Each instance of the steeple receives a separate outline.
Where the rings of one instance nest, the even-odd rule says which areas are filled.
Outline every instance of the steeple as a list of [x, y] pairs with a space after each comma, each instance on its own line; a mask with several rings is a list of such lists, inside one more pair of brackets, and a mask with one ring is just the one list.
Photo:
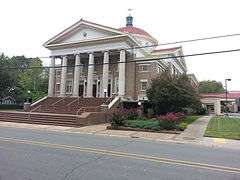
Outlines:
[[132, 9], [128, 9], [129, 12], [129, 16], [126, 17], [126, 26], [128, 27], [132, 27], [133, 25], [133, 16], [132, 18], [130, 11], [131, 13]]

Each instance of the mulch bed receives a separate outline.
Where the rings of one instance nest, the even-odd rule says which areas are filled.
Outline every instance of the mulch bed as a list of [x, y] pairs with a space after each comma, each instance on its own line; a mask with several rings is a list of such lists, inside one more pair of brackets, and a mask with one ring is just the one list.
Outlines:
[[134, 131], [148, 132], [161, 133], [175, 134], [179, 134], [183, 131], [171, 130], [154, 130], [148, 129], [134, 128], [128, 127], [118, 126], [120, 127], [107, 126], [107, 130], [119, 130]]

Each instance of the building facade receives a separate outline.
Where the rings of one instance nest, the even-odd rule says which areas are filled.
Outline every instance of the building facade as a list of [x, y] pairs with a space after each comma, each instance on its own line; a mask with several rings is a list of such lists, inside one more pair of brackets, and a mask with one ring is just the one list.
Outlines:
[[231, 91], [226, 94], [227, 93], [201, 93], [200, 95], [203, 106], [204, 107], [206, 108], [209, 114], [221, 115], [225, 113], [223, 109], [227, 107], [228, 111], [233, 113], [234, 111], [235, 113], [240, 111], [240, 106], [239, 102], [240, 96], [240, 91]]
[[[48, 96], [50, 97], [54, 96], [95, 97], [110, 97], [114, 95], [122, 96], [136, 100], [141, 100], [146, 99], [146, 90], [150, 87], [152, 79], [156, 78], [164, 69], [169, 68], [173, 74], [179, 74], [186, 73], [187, 69], [183, 55], [182, 48], [178, 47], [163, 49], [156, 49], [158, 41], [145, 31], [139, 28], [133, 26], [133, 17], [129, 15], [126, 19], [126, 26], [118, 29], [105, 26], [91, 22], [82, 19], [44, 43], [44, 46], [51, 51], [51, 65], [49, 77]], [[61, 59], [61, 64], [56, 64], [57, 59]]]

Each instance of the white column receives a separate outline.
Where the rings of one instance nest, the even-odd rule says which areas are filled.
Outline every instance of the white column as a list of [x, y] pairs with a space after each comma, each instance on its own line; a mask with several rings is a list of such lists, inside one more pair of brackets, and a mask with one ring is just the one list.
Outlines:
[[62, 60], [62, 64], [61, 77], [60, 92], [60, 96], [65, 96], [66, 94], [66, 86], [67, 70], [67, 56], [64, 56]]
[[75, 63], [74, 78], [74, 83], [73, 96], [79, 96], [79, 87], [80, 71], [80, 67], [81, 69], [80, 64], [81, 66], [80, 60], [80, 56], [78, 53], [75, 58]]
[[119, 71], [119, 80], [118, 84], [119, 86], [119, 90], [118, 95], [120, 96], [124, 96], [125, 94], [125, 66], [126, 58], [126, 54], [125, 50], [121, 50], [120, 52], [120, 56]]
[[54, 69], [55, 65], [55, 57], [52, 57], [51, 60], [50, 67], [51, 67], [49, 71], [49, 77], [48, 92], [48, 96], [51, 97], [54, 95], [54, 85], [55, 71], [55, 67]]
[[102, 83], [102, 97], [105, 97], [105, 92], [106, 94], [106, 98], [108, 95], [108, 78], [109, 66], [108, 62], [109, 64], [109, 52], [105, 51], [107, 52], [104, 52], [103, 64], [103, 68]]
[[221, 105], [220, 100], [216, 100], [214, 104], [214, 107], [215, 115], [221, 115]]
[[93, 81], [94, 65], [94, 57], [93, 53], [90, 53], [89, 56], [88, 70], [87, 85], [87, 97], [93, 97]]

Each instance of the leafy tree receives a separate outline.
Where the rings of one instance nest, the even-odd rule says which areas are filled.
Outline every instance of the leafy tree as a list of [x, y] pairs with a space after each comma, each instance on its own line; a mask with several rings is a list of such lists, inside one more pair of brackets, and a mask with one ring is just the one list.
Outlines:
[[46, 95], [47, 91], [47, 82], [48, 78], [45, 74], [42, 68], [33, 68], [36, 67], [42, 67], [42, 61], [38, 58], [32, 58], [29, 65], [28, 69], [27, 69], [22, 73], [19, 76], [19, 80], [18, 84], [21, 90], [21, 94], [26, 98], [28, 97], [28, 93], [26, 92], [30, 91], [31, 93], [31, 98], [34, 100], [38, 99]]
[[201, 106], [200, 100], [195, 89], [196, 88], [193, 88], [189, 79], [186, 74], [184, 74], [176, 76], [171, 75], [171, 73], [167, 70], [154, 80], [152, 82], [150, 89], [148, 89], [147, 94], [150, 104], [154, 110], [156, 114], [166, 114], [169, 112], [182, 112], [185, 108], [192, 107], [194, 105], [198, 107]]
[[14, 79], [11, 75], [10, 71], [7, 71], [6, 68], [10, 66], [10, 63], [9, 58], [2, 53], [0, 56], [0, 69], [1, 67], [0, 72], [0, 96], [5, 96], [8, 92], [10, 88], [13, 84], [14, 83]]
[[221, 82], [218, 82], [214, 80], [207, 80], [199, 82], [199, 93], [223, 93], [224, 91], [224, 90], [223, 86]]
[[[14, 56], [10, 58], [10, 57], [6, 56], [2, 53], [1, 55], [0, 53], [0, 96], [4, 97], [9, 95], [13, 97], [17, 100], [21, 100], [25, 99], [28, 95], [27, 96], [27, 91], [29, 90], [31, 91], [32, 99], [34, 100], [39, 98], [45, 95], [47, 91], [48, 72], [44, 69], [40, 68], [31, 68], [36, 66], [41, 67], [42, 67], [42, 63], [40, 59], [36, 58], [27, 58], [24, 56]], [[14, 67], [10, 69], [9, 68], [9, 67]]]

